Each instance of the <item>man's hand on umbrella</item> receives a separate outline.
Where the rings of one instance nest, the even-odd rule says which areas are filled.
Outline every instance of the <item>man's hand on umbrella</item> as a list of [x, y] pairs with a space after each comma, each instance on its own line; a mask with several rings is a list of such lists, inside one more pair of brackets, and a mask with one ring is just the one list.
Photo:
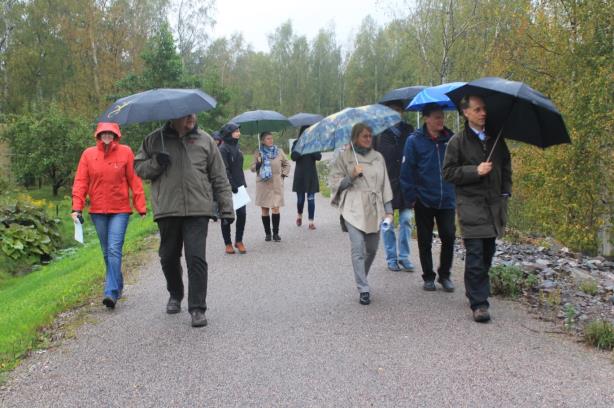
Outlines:
[[160, 166], [165, 168], [166, 167], [171, 164], [170, 156], [168, 153], [164, 152], [158, 152], [155, 157], [157, 162]]
[[356, 178], [362, 176], [363, 174], [363, 167], [360, 165], [356, 165], [352, 173], [352, 178]]
[[483, 176], [486, 175], [491, 172], [492, 168], [492, 162], [483, 162], [478, 165], [477, 170], [479, 176]]

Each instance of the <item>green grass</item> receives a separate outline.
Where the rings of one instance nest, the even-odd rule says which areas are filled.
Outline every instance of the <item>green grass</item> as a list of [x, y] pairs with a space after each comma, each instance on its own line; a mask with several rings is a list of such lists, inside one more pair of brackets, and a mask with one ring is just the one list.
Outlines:
[[584, 335], [588, 344], [603, 350], [610, 350], [614, 349], [614, 326], [610, 322], [603, 320], [597, 320], [589, 323], [584, 330]]
[[586, 279], [580, 283], [579, 288], [581, 291], [589, 295], [594, 296], [598, 293], [598, 285], [596, 281], [592, 279]]
[[245, 170], [249, 170], [253, 160], [253, 154], [245, 154], [244, 152], [243, 157], [244, 155], [243, 169]]
[[[59, 259], [25, 276], [5, 279], [0, 285], [0, 372], [10, 370], [19, 363], [20, 358], [44, 340], [40, 334], [40, 329], [51, 324], [57, 315], [62, 312], [83, 304], [89, 298], [97, 293], [101, 293], [104, 276], [104, 265], [98, 241], [94, 236], [89, 239], [83, 247], [78, 247], [73, 255]], [[146, 244], [144, 238], [157, 231], [151, 215], [142, 220], [136, 216], [131, 217], [124, 244], [124, 255], [135, 253]]]

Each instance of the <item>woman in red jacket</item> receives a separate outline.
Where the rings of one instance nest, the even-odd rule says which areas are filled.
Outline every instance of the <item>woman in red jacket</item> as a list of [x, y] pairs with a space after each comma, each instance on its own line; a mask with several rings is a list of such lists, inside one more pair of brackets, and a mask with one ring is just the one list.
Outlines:
[[103, 303], [107, 308], [114, 308], [117, 301], [121, 296], [123, 285], [123, 278], [121, 270], [122, 250], [127, 224], [132, 210], [130, 205], [129, 190], [132, 190], [133, 205], [143, 218], [146, 213], [146, 202], [141, 180], [135, 173], [133, 168], [134, 156], [129, 146], [118, 144], [121, 137], [119, 126], [113, 123], [99, 123], [95, 132], [96, 146], [87, 148], [81, 156], [74, 181], [72, 193], [72, 218], [78, 223], [88, 195], [91, 202], [89, 212], [96, 229], [102, 249], [106, 270], [106, 278]]

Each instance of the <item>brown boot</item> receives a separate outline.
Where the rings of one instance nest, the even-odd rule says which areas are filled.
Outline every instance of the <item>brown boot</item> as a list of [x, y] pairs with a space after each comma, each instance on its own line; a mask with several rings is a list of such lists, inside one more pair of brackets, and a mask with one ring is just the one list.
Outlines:
[[475, 321], [481, 323], [485, 323], [489, 321], [490, 320], [490, 316], [488, 308], [484, 306], [480, 306], [473, 311], [473, 317]]
[[245, 247], [243, 243], [241, 242], [237, 242], [236, 244], [235, 242], [235, 247], [239, 252], [241, 254], [245, 254], [247, 252]]
[[235, 254], [235, 252], [232, 245], [230, 244], [229, 244], [225, 246], [225, 253], [228, 254]]

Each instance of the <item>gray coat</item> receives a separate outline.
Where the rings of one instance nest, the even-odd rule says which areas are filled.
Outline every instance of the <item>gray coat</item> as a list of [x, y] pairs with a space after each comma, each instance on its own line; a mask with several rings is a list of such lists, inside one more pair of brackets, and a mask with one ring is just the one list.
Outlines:
[[466, 125], [464, 130], [452, 137], [448, 144], [443, 164], [443, 172], [445, 180], [455, 185], [457, 211], [463, 238], [486, 238], [499, 237], [503, 235], [507, 221], [507, 204], [508, 198], [504, 194], [511, 194], [512, 186], [512, 174], [510, 153], [503, 138], [498, 141], [491, 159], [493, 166], [492, 171], [484, 176], [479, 176], [477, 172], [477, 166], [486, 160], [494, 144], [495, 138], [490, 136], [483, 144], [477, 135]]
[[[142, 179], [151, 180], [151, 194], [154, 219], [169, 217], [204, 216], [234, 219], [231, 188], [226, 174], [226, 170], [218, 148], [211, 136], [197, 128], [180, 138], [174, 130], [167, 125], [156, 130], [145, 138], [135, 158], [135, 171]], [[165, 169], [159, 166], [155, 157], [157, 153], [162, 151], [161, 138], [164, 137], [165, 150], [170, 156], [171, 164]], [[220, 206], [218, 214], [214, 200]]]

